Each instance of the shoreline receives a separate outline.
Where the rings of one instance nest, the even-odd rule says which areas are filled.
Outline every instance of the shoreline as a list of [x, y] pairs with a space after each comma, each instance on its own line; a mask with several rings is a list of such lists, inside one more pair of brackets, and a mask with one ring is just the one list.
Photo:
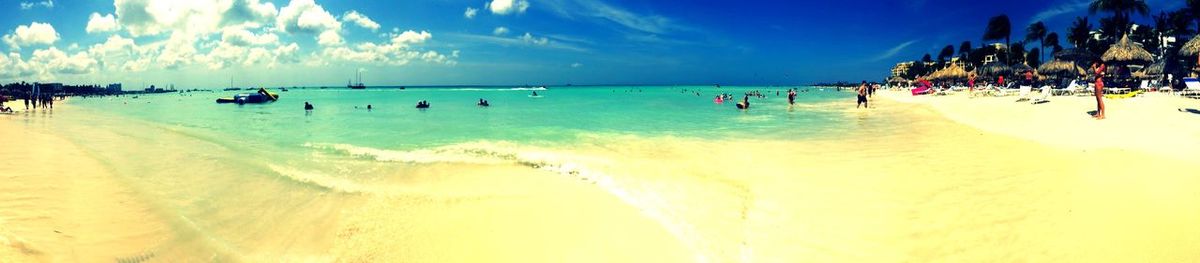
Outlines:
[[[907, 91], [881, 90], [875, 93], [885, 100], [907, 104], [928, 106], [946, 119], [987, 132], [1024, 139], [1046, 145], [1076, 151], [1095, 151], [1099, 150], [1136, 151], [1187, 162], [1189, 157], [1200, 156], [1200, 125], [1180, 125], [1200, 121], [1200, 115], [1180, 111], [1193, 108], [1200, 108], [1200, 101], [1164, 94], [1153, 93], [1130, 99], [1105, 99], [1107, 119], [1097, 121], [1086, 114], [1095, 110], [1095, 99], [1090, 96], [1052, 96], [1047, 103], [1033, 104], [1029, 101], [1017, 102], [1018, 96], [995, 97], [991, 96], [970, 97], [962, 92], [943, 96], [924, 95], [912, 96]], [[1037, 97], [1036, 91], [1028, 97]]]

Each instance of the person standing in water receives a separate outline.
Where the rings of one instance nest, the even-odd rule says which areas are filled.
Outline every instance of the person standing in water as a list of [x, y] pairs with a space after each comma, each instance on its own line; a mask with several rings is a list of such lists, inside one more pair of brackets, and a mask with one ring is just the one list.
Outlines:
[[858, 88], [857, 91], [857, 103], [856, 108], [865, 107], [869, 108], [867, 97], [867, 82], [864, 80]]
[[1105, 73], [1106, 67], [1104, 64], [1097, 61], [1093, 63], [1092, 68], [1096, 76], [1094, 93], [1095, 93], [1097, 103], [1097, 107], [1096, 114], [1092, 116], [1097, 120], [1101, 120], [1105, 119], [1105, 107], [1103, 102], [1104, 88], [1103, 78]]
[[789, 105], [794, 105], [795, 97], [796, 99], [797, 94], [794, 89], [789, 89], [788, 92], [788, 101]]
[[304, 107], [305, 111], [310, 111], [314, 110], [314, 106], [308, 102], [305, 102], [305, 106]]
[[749, 94], [745, 94], [742, 102], [737, 103], [736, 107], [739, 109], [744, 109], [742, 110], [749, 109], [750, 105], [749, 101], [748, 100]]

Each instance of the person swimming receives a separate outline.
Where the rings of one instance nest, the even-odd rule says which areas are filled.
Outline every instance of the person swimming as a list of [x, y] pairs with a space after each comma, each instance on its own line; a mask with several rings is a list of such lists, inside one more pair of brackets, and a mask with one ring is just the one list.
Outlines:
[[305, 104], [304, 108], [306, 111], [310, 111], [314, 110], [314, 106], [308, 102], [305, 102]]
[[719, 95], [714, 98], [714, 103], [718, 104], [722, 104], [724, 101], [723, 97]]
[[538, 96], [539, 96], [537, 92], [535, 91], [533, 91], [531, 96], [537, 97]]
[[427, 101], [423, 100], [419, 102], [418, 102], [416, 106], [416, 108], [421, 109], [425, 109], [430, 107], [430, 105]]
[[737, 103], [736, 106], [739, 109], [744, 109], [742, 110], [749, 109], [750, 105], [749, 100], [748, 102], [749, 95], [745, 95], [742, 102]]
[[477, 106], [486, 107], [490, 106], [490, 105], [488, 101], [481, 98], [477, 104]]
[[372, 110], [373, 108], [371, 104], [368, 104], [366, 108], [368, 111]]

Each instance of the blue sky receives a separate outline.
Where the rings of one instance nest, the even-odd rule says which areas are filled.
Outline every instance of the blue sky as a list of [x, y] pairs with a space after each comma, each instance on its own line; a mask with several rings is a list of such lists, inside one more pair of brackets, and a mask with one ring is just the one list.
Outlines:
[[[928, 0], [906, 1], [741, 1], [523, 0], [332, 1], [312, 0], [214, 0], [210, 1], [138, 0], [92, 1], [56, 0], [2, 0], [0, 11], [0, 31], [4, 34], [0, 49], [0, 81], [51, 81], [71, 83], [124, 83], [128, 86], [175, 84], [179, 88], [224, 87], [232, 78], [237, 86], [342, 85], [360, 69], [368, 85], [527, 84], [792, 84], [843, 80], [882, 79], [895, 62], [914, 59], [966, 40], [978, 45], [988, 17], [1004, 13], [1012, 18], [1015, 39], [1023, 38], [1025, 25], [1040, 18], [1054, 32], [1063, 34], [1073, 17], [1087, 15], [1087, 1], [1072, 0], [956, 1]], [[1152, 13], [1182, 7], [1183, 0], [1149, 0]]]

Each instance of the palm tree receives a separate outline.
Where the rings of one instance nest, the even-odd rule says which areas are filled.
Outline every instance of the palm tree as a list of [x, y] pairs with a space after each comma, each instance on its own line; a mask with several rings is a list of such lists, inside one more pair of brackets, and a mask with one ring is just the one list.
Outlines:
[[958, 51], [962, 60], [964, 60], [968, 59], [970, 54], [972, 50], [972, 46], [970, 41], [963, 41], [960, 45]]
[[1042, 47], [1052, 47], [1052, 54], [1057, 51], [1062, 49], [1059, 42], [1059, 35], [1054, 32], [1049, 32], [1043, 39], [1042, 43]]
[[[1026, 52], [1024, 44], [1020, 42], [1012, 44], [1007, 52], [1008, 56], [1012, 58], [1016, 58], [1022, 61], [1018, 62], [1026, 62], [1025, 60], [1026, 56]], [[1006, 63], [1015, 64], [1019, 61], [1010, 61]]]
[[1195, 19], [1197, 26], [1197, 31], [1200, 31], [1200, 0], [1187, 0], [1186, 7], [1182, 11], [1186, 12], [1191, 18]]
[[1124, 24], [1116, 25], [1120, 27], [1114, 36], [1119, 37], [1123, 34], [1128, 26], [1128, 21], [1131, 21], [1131, 14], [1134, 13], [1145, 15], [1149, 14], [1149, 7], [1144, 0], [1093, 0], [1089, 7], [1089, 14], [1094, 14], [1100, 11], [1112, 13], [1117, 20], [1113, 22], [1125, 22]]
[[1091, 38], [1090, 33], [1094, 27], [1090, 23], [1087, 17], [1078, 17], [1068, 30], [1069, 32], [1067, 36], [1068, 41], [1077, 48], [1081, 49], [1086, 47]]
[[1031, 49], [1026, 55], [1026, 63], [1033, 68], [1037, 68], [1040, 64], [1042, 62], [1040, 57], [1040, 53], [1039, 49]]
[[955, 49], [953, 45], [946, 45], [941, 51], [938, 56], [938, 60], [941, 65], [945, 66], [946, 58], [951, 57], [955, 54]]
[[[984, 41], [1004, 39], [1006, 46], [1011, 46], [1011, 25], [1010, 20], [1007, 15], [999, 15], [990, 19], [983, 37]], [[1009, 58], [1006, 54], [1005, 62], [1009, 63]]]
[[[1044, 41], [1047, 33], [1047, 29], [1043, 22], [1039, 21], [1032, 24], [1027, 27], [1027, 34], [1025, 39], [1027, 42], [1031, 42], [1035, 40], [1039, 42], [1039, 54], [1043, 51], [1042, 48], [1045, 44]], [[1040, 56], [1038, 60], [1042, 59]]]

